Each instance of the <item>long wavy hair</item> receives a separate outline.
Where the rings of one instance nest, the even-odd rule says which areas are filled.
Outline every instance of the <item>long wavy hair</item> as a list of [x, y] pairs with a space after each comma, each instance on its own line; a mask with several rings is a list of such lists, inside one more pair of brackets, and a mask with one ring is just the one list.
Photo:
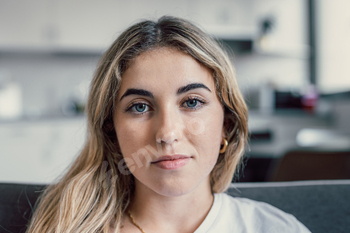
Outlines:
[[210, 181], [212, 192], [217, 193], [225, 191], [231, 182], [235, 172], [241, 163], [247, 141], [247, 108], [237, 83], [235, 71], [229, 57], [217, 42], [189, 21], [175, 17], [163, 16], [157, 21], [146, 20], [131, 26], [119, 36], [101, 58], [92, 81], [86, 109], [88, 128], [86, 143], [80, 154], [66, 173], [55, 183], [48, 186], [42, 194], [36, 204], [34, 213], [26, 233], [58, 232], [56, 233], [78, 232], [87, 233], [108, 232], [112, 229], [120, 233], [121, 221], [124, 213], [129, 204], [134, 191], [134, 175], [123, 175], [117, 165], [123, 158], [121, 153], [113, 123], [113, 111], [123, 74], [134, 59], [142, 53], [151, 49], [163, 47], [173, 48], [191, 56], [211, 71], [216, 85], [216, 92], [224, 108], [224, 122], [226, 137], [228, 144], [226, 151], [220, 155], [210, 175]]

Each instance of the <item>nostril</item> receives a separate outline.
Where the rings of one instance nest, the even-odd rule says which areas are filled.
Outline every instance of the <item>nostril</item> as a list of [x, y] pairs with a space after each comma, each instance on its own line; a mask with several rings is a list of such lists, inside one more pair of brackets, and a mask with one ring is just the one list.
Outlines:
[[171, 144], [175, 141], [178, 141], [180, 137], [178, 136], [180, 136], [179, 132], [174, 131], [170, 131], [172, 132], [169, 132], [158, 137], [157, 136], [156, 142], [160, 144], [163, 143], [167, 144]]
[[162, 139], [161, 138], [157, 138], [156, 141], [159, 145], [160, 144], [162, 143]]

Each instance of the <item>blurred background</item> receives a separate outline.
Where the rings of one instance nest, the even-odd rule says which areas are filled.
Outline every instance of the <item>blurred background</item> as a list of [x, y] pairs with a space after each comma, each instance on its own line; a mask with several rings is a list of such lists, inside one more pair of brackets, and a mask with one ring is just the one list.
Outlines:
[[350, 178], [350, 44], [350, 13], [350, 0], [180, 0], [176, 1], [164, 0], [103, 0], [99, 1], [85, 0], [30, 0], [0, 0], [0, 182], [49, 183], [66, 169], [82, 148], [86, 133], [84, 107], [94, 70], [101, 55], [125, 28], [143, 19], [155, 19], [166, 14], [186, 18], [199, 25], [234, 53], [231, 59], [235, 66], [239, 83], [249, 107], [250, 144], [244, 161], [245, 169], [238, 180], [247, 182], [320, 179], [341, 179]]

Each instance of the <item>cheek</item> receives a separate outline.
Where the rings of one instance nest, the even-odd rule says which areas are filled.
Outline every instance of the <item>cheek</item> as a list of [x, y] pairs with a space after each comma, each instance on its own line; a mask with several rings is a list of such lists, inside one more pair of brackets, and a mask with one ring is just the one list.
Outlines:
[[186, 127], [187, 131], [187, 136], [190, 140], [194, 144], [200, 159], [205, 159], [208, 164], [216, 163], [217, 157], [219, 153], [220, 146], [222, 138], [221, 139], [222, 134], [223, 120], [223, 115], [218, 110], [219, 114], [215, 115], [211, 114], [203, 114], [204, 117], [193, 118], [187, 121]]
[[117, 137], [123, 156], [130, 157], [127, 155], [131, 155], [134, 151], [136, 147], [137, 149], [143, 142], [144, 135], [143, 134], [145, 133], [144, 130], [139, 130], [141, 129], [137, 125], [128, 123], [124, 121], [122, 124], [120, 124], [116, 125], [115, 129], [116, 131]]

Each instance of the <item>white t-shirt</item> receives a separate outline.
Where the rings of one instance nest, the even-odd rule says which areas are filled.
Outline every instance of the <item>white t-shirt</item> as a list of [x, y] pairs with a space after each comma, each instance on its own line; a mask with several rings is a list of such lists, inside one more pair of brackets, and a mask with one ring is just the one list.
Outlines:
[[252, 200], [245, 198], [239, 198], [230, 196], [224, 193], [214, 194], [214, 202], [207, 216], [203, 222], [194, 233], [271, 233], [310, 233], [310, 231], [292, 215], [284, 212], [269, 204]]

